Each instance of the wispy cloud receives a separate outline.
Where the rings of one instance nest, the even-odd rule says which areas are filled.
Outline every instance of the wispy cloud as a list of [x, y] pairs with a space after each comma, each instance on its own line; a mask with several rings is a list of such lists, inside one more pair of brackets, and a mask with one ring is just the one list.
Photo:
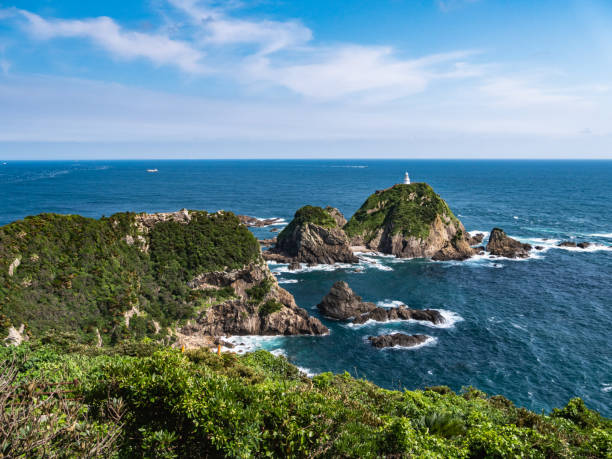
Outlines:
[[534, 106], [547, 106], [563, 104], [581, 104], [587, 102], [571, 89], [553, 89], [542, 87], [524, 80], [510, 77], [498, 77], [487, 81], [482, 85], [481, 90], [497, 104], [512, 108], [516, 108]]
[[157, 65], [170, 65], [175, 66], [186, 72], [193, 73], [205, 73], [205, 68], [202, 62], [204, 55], [202, 51], [196, 49], [191, 45], [183, 41], [174, 40], [164, 35], [122, 30], [120, 26], [113, 20], [107, 17], [102, 17], [80, 20], [45, 19], [40, 16], [25, 10], [17, 10], [20, 15], [26, 19], [24, 26], [28, 32], [38, 39], [47, 40], [60, 37], [87, 38], [114, 56], [125, 59], [145, 58]]

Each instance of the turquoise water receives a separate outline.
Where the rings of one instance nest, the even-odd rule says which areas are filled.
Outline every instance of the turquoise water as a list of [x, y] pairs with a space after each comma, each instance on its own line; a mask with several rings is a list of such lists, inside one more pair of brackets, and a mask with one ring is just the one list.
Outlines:
[[[407, 169], [414, 181], [427, 181], [449, 204], [469, 231], [490, 231], [493, 226], [503, 227], [509, 235], [544, 246], [545, 250], [525, 261], [480, 258], [464, 262], [399, 261], [388, 257], [371, 257], [362, 263], [364, 272], [355, 272], [355, 266], [322, 267], [289, 273], [283, 265], [271, 265], [280, 281], [311, 314], [318, 315], [315, 306], [336, 280], [345, 280], [367, 300], [389, 305], [398, 300], [416, 308], [444, 309], [451, 326], [436, 329], [413, 321], [351, 327], [322, 318], [332, 333], [324, 337], [297, 337], [239, 341], [276, 351], [309, 372], [346, 371], [389, 388], [421, 388], [428, 385], [446, 384], [456, 390], [470, 384], [492, 394], [501, 393], [521, 405], [539, 411], [562, 405], [573, 395], [581, 396], [593, 408], [612, 417], [612, 201], [612, 161], [350, 161], [190, 161], [10, 162], [0, 166], [0, 225], [39, 212], [77, 213], [95, 218], [121, 211], [169, 211], [184, 208], [214, 210], [225, 209], [259, 217], [280, 217], [288, 221], [296, 209], [305, 204], [333, 205], [350, 217], [370, 193], [401, 181]], [[433, 338], [426, 346], [415, 349], [374, 350], [365, 340], [368, 336], [392, 330], [427, 334]], [[570, 239], [594, 243], [587, 251], [555, 248], [556, 241]], [[267, 227], [253, 231], [261, 238], [274, 236]], [[148, 168], [159, 168], [157, 175], [145, 172]]]

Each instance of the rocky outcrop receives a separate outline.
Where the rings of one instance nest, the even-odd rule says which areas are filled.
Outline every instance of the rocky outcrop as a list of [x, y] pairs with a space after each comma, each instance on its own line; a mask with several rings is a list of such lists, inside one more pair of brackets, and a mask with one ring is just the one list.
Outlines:
[[431, 258], [437, 260], [463, 260], [475, 254], [470, 245], [469, 236], [462, 224], [455, 216], [445, 202], [426, 183], [414, 183], [409, 185], [399, 184], [385, 190], [378, 191], [369, 197], [344, 227], [352, 246], [362, 246], [368, 249], [405, 258]]
[[494, 228], [491, 232], [487, 246], [486, 245], [486, 250], [492, 255], [509, 258], [527, 258], [532, 247], [531, 245], [523, 243], [507, 236], [503, 230], [499, 228]]
[[30, 340], [28, 336], [25, 332], [25, 325], [21, 324], [19, 328], [15, 328], [14, 326], [9, 327], [7, 337], [4, 338], [5, 345], [10, 346], [19, 346], [22, 342]]
[[347, 223], [347, 221], [343, 214], [336, 208], [329, 206], [328, 205], [325, 209], [331, 216], [336, 222], [337, 226], [341, 228]]
[[189, 336], [257, 335], [320, 335], [328, 333], [328, 329], [317, 319], [308, 315], [305, 310], [297, 306], [292, 295], [280, 287], [264, 263], [254, 263], [239, 270], [206, 273], [194, 279], [189, 285], [193, 289], [209, 290], [230, 287], [236, 292], [232, 298], [212, 304], [178, 331], [183, 335]]
[[9, 266], [8, 271], [8, 275], [12, 277], [14, 274], [17, 268], [21, 263], [21, 257], [18, 257], [14, 259], [14, 260]]
[[430, 337], [426, 335], [419, 334], [415, 335], [410, 335], [402, 333], [396, 333], [392, 334], [367, 337], [372, 345], [377, 348], [384, 348], [397, 346], [404, 347], [413, 347], [425, 343]]
[[276, 246], [268, 252], [278, 254], [295, 261], [312, 265], [319, 264], [332, 264], [337, 262], [346, 263], [355, 263], [359, 261], [351, 250], [347, 236], [337, 223], [341, 214], [334, 208], [335, 218], [327, 211], [319, 207], [305, 206], [297, 211], [293, 220], [278, 236]]
[[591, 244], [592, 243], [586, 242], [582, 242], [578, 243], [571, 241], [563, 241], [559, 243], [558, 242], [557, 246], [562, 247], [579, 248], [584, 249], [588, 248]]
[[259, 240], [260, 246], [265, 247], [271, 247], [275, 245], [277, 240], [276, 238], [267, 238], [269, 239], [265, 239]]
[[321, 313], [330, 318], [340, 320], [345, 320], [357, 317], [376, 309], [376, 304], [368, 302], [363, 302], [361, 297], [355, 294], [346, 282], [340, 281], [334, 283], [330, 291], [317, 306]]
[[484, 238], [484, 234], [482, 233], [478, 233], [473, 236], [470, 236], [469, 240], [469, 244], [472, 246], [476, 246], [482, 243], [482, 242]]
[[340, 281], [334, 284], [329, 292], [317, 306], [321, 313], [330, 318], [340, 320], [350, 320], [356, 324], [362, 324], [370, 320], [382, 322], [393, 320], [420, 320], [429, 321], [435, 324], [443, 323], [444, 319], [439, 311], [427, 309], [428, 310], [417, 310], [409, 308], [404, 305], [392, 308], [387, 308], [377, 307], [374, 303], [368, 302], [364, 302], [361, 297], [355, 294], [346, 282]]

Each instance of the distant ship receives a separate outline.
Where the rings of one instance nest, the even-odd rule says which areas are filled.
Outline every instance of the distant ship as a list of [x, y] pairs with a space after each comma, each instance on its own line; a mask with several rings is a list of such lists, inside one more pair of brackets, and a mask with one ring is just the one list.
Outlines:
[[159, 172], [158, 169], [147, 169], [147, 172], [151, 173], [155, 173]]

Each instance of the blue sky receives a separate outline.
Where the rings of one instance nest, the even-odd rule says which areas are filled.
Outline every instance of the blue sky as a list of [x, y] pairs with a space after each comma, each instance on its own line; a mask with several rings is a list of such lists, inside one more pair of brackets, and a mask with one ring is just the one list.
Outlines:
[[483, 0], [401, 0], [353, 1], [227, 0], [64, 1], [38, 0], [0, 2], [0, 159], [175, 158], [316, 158], [612, 158], [612, 3], [608, 0], [507, 1]]

